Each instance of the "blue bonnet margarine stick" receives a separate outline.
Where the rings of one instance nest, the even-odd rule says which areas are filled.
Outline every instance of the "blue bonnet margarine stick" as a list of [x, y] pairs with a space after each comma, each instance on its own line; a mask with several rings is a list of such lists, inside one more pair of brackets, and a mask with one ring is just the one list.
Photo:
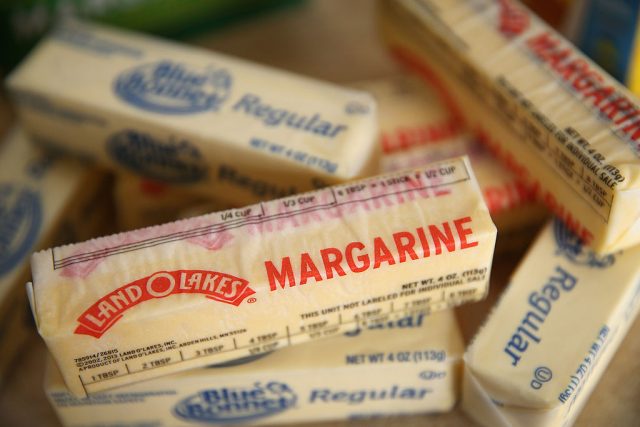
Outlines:
[[582, 246], [578, 238], [557, 219], [546, 226], [512, 278], [510, 284], [465, 354], [463, 407], [475, 420], [486, 426], [538, 427], [571, 425], [602, 375], [636, 315], [640, 304], [640, 246], [616, 253], [601, 256]]
[[482, 140], [536, 190], [540, 199], [586, 243], [599, 253], [608, 253], [640, 244], [640, 103], [636, 97], [518, 2], [513, 0], [393, 0], [383, 2], [382, 22], [386, 39], [395, 55], [412, 69], [432, 81], [437, 80], [472, 130], [484, 136]]
[[108, 198], [96, 195], [108, 188], [109, 182], [106, 172], [91, 167], [34, 146], [21, 129], [16, 126], [0, 144], [0, 380], [32, 327], [25, 316], [26, 299], [23, 286], [29, 275], [29, 260], [32, 252], [65, 241], [90, 238], [105, 231], [107, 221], [111, 219], [106, 204]]
[[33, 283], [28, 288], [37, 325], [73, 394], [83, 395], [161, 375], [261, 353], [354, 329], [359, 324], [415, 310], [433, 311], [483, 298], [487, 290], [496, 232], [466, 158], [457, 158], [426, 166], [421, 169], [390, 174], [312, 192], [38, 252], [32, 258]]
[[23, 125], [30, 134], [46, 142], [95, 159], [107, 165], [149, 178], [180, 185], [240, 205], [281, 197], [373, 174], [377, 171], [376, 105], [368, 94], [204, 50], [125, 31], [70, 21], [47, 37], [12, 74], [7, 83]]
[[66, 427], [95, 427], [107, 425], [148, 425], [172, 427], [192, 426], [194, 422], [217, 424], [251, 423], [252, 425], [290, 423], [358, 418], [405, 414], [449, 411], [457, 401], [464, 344], [452, 309], [427, 316], [423, 314], [396, 316], [351, 333], [280, 350], [247, 362], [237, 361], [223, 367], [200, 368], [118, 388], [79, 399], [69, 393], [56, 367], [50, 358], [45, 386], [48, 397]]

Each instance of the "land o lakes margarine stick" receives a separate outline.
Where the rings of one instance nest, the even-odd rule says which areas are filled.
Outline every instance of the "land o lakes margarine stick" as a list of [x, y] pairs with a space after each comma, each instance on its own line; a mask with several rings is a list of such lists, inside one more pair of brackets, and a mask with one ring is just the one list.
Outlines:
[[518, 3], [508, 0], [401, 0], [383, 2], [382, 22], [387, 41], [398, 58], [427, 78], [437, 77], [451, 96], [449, 102], [455, 104], [474, 132], [486, 134], [484, 140], [523, 178], [532, 183], [542, 200], [577, 233], [580, 238], [602, 254], [640, 244], [640, 109], [636, 98], [555, 32]]
[[70, 394], [54, 364], [49, 360], [45, 386], [49, 399], [66, 427], [92, 427], [117, 425], [192, 426], [194, 422], [217, 424], [278, 424], [288, 422], [297, 423], [333, 419], [348, 419], [416, 413], [449, 411], [457, 401], [462, 364], [463, 342], [453, 311], [447, 310], [427, 316], [419, 314], [394, 317], [363, 330], [280, 350], [247, 362], [235, 361], [227, 366], [200, 368], [95, 394], [79, 399]]
[[35, 253], [32, 260], [33, 284], [28, 285], [35, 320], [72, 393], [81, 395], [181, 370], [217, 363], [351, 330], [360, 324], [413, 310], [430, 311], [480, 299], [486, 294], [496, 232], [466, 158], [458, 158], [402, 173], [392, 174], [233, 210], [211, 214]]
[[546, 210], [537, 202], [536, 195], [529, 186], [510, 171], [496, 158], [485, 149], [469, 131], [465, 129], [462, 122], [444, 106], [435, 93], [414, 77], [402, 74], [398, 74], [387, 78], [358, 83], [354, 86], [371, 93], [377, 101], [382, 152], [381, 172], [391, 172], [419, 167], [423, 165], [453, 157], [468, 155], [493, 221], [500, 232], [509, 232], [539, 225], [547, 215]]
[[368, 94], [206, 51], [120, 30], [80, 23], [67, 23], [42, 42], [8, 79], [8, 87], [16, 104], [17, 112], [27, 131], [71, 151], [95, 158], [105, 164], [149, 178], [181, 185], [238, 205], [285, 196], [374, 174], [377, 168], [376, 105]]
[[18, 353], [32, 326], [29, 320], [28, 307], [23, 286], [29, 275], [28, 261], [32, 252], [59, 243], [89, 238], [107, 231], [106, 225], [111, 213], [104, 201], [103, 192], [109, 188], [110, 181], [106, 173], [74, 161], [61, 158], [59, 154], [51, 153], [33, 145], [21, 129], [16, 127], [10, 131], [0, 146], [0, 380], [12, 361]]
[[600, 256], [582, 246], [578, 238], [557, 219], [546, 227], [512, 278], [509, 286], [466, 352], [463, 407], [476, 421], [487, 426], [570, 426], [588, 398], [625, 335], [640, 306], [640, 246], [612, 254]]

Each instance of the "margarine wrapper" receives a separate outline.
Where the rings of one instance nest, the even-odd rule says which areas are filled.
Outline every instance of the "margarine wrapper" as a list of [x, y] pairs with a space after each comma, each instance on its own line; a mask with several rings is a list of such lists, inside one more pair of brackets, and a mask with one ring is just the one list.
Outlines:
[[597, 383], [637, 314], [640, 303], [640, 246], [601, 257], [582, 245], [578, 238], [557, 219], [546, 227], [512, 278], [509, 286], [465, 354], [465, 375], [462, 407], [477, 421], [486, 426], [568, 426], [572, 424]]
[[119, 388], [78, 399], [68, 392], [58, 371], [50, 359], [45, 385], [48, 397], [66, 427], [95, 427], [109, 425], [192, 426], [194, 422], [217, 424], [277, 424], [449, 411], [457, 401], [462, 365], [463, 342], [453, 311], [449, 310], [427, 316], [420, 314], [397, 317], [345, 335], [308, 343], [264, 355], [257, 359], [226, 366], [201, 368]]
[[239, 205], [282, 197], [373, 174], [377, 170], [376, 105], [368, 94], [206, 51], [125, 31], [70, 21], [46, 38], [8, 78], [8, 87], [16, 104], [18, 115], [27, 131], [69, 151], [93, 158], [109, 166], [148, 178], [174, 184]]
[[378, 105], [381, 149], [382, 147], [381, 171], [385, 173], [417, 168], [423, 165], [453, 157], [468, 155], [490, 213], [498, 230], [502, 232], [516, 231], [540, 224], [547, 215], [546, 210], [537, 202], [536, 195], [530, 186], [510, 171], [496, 158], [486, 150], [451, 111], [444, 106], [435, 93], [418, 80], [408, 75], [399, 74], [383, 79], [361, 82], [355, 86], [372, 94]]
[[516, 1], [490, 0], [402, 0], [383, 2], [382, 22], [387, 41], [398, 58], [430, 81], [439, 80], [473, 131], [484, 135], [484, 141], [524, 179], [532, 185], [542, 200], [584, 241], [602, 254], [640, 244], [640, 111], [637, 98]]
[[105, 173], [66, 159], [62, 159], [59, 154], [49, 152], [33, 145], [21, 129], [16, 127], [10, 131], [0, 145], [0, 346], [0, 378], [2, 376], [24, 342], [31, 328], [23, 285], [29, 276], [28, 260], [32, 252], [58, 243], [62, 240], [86, 239], [104, 231], [106, 218], [110, 213], [100, 201], [103, 197], [95, 197], [109, 184]]
[[120, 230], [131, 230], [160, 224], [186, 217], [184, 213], [207, 206], [203, 214], [232, 207], [218, 201], [187, 191], [181, 187], [143, 178], [129, 173], [122, 173], [117, 176], [114, 188], [114, 198], [117, 215], [117, 222]]
[[77, 396], [181, 370], [218, 363], [352, 330], [359, 325], [409, 311], [431, 311], [481, 299], [486, 294], [496, 232], [466, 158], [458, 158], [427, 166], [423, 169], [382, 176], [281, 199], [35, 253], [32, 260], [33, 284], [28, 286], [36, 322], [71, 391]]

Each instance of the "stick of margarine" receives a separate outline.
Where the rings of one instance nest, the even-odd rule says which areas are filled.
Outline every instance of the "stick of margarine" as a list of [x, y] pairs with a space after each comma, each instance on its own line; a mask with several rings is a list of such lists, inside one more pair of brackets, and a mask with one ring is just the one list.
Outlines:
[[376, 100], [378, 105], [380, 136], [382, 147], [381, 170], [385, 173], [417, 168], [423, 165], [453, 157], [468, 155], [490, 213], [498, 231], [507, 232], [541, 224], [546, 215], [546, 210], [536, 201], [536, 195], [530, 187], [504, 166], [479, 143], [463, 126], [459, 119], [444, 107], [432, 90], [428, 90], [421, 82], [407, 75], [400, 74], [388, 78], [359, 83], [354, 86], [372, 94]]
[[118, 224], [120, 230], [131, 230], [156, 225], [187, 217], [182, 214], [196, 208], [207, 207], [201, 214], [232, 208], [232, 207], [201, 195], [186, 191], [182, 187], [151, 180], [127, 173], [120, 173], [116, 178], [114, 189], [114, 198]]
[[286, 196], [372, 174], [377, 170], [376, 105], [368, 94], [257, 65], [241, 60], [124, 31], [80, 23], [67, 23], [42, 42], [8, 79], [8, 87], [16, 104], [18, 114], [27, 131], [71, 151], [92, 157], [107, 165], [153, 179], [184, 186], [238, 205]]
[[465, 354], [465, 375], [462, 407], [476, 420], [485, 426], [567, 426], [571, 425], [591, 393], [634, 319], [640, 305], [640, 246], [601, 257], [582, 246], [578, 238], [558, 219], [546, 227], [512, 278], [509, 286]]
[[105, 173], [82, 165], [78, 162], [62, 159], [59, 154], [52, 153], [32, 145], [21, 129], [15, 127], [0, 144], [0, 380], [16, 355], [32, 327], [28, 319], [28, 310], [23, 286], [29, 275], [28, 261], [32, 251], [77, 238], [90, 238], [103, 231], [106, 218], [110, 213], [100, 201], [106, 199], [100, 193], [109, 184]]
[[27, 285], [36, 322], [72, 393], [81, 395], [181, 370], [234, 359], [354, 329], [356, 325], [408, 310], [435, 310], [483, 298], [486, 292], [496, 233], [466, 157], [430, 165], [420, 170], [387, 175], [233, 210], [211, 214], [35, 253], [32, 260], [33, 284]]
[[386, 37], [397, 57], [427, 78], [439, 78], [473, 131], [486, 135], [485, 141], [523, 178], [534, 185], [541, 199], [587, 243], [601, 254], [640, 244], [640, 109], [634, 96], [521, 5], [511, 0], [401, 0], [384, 2], [381, 16]]
[[416, 413], [449, 411], [457, 400], [462, 364], [463, 342], [453, 311], [448, 310], [427, 316], [420, 314], [394, 317], [390, 320], [370, 325], [368, 329], [280, 350], [242, 364], [236, 361], [228, 366], [201, 368], [119, 388], [79, 399], [69, 393], [56, 367], [49, 358], [45, 387], [49, 399], [66, 427], [93, 427], [114, 425], [192, 426], [194, 422], [217, 424], [274, 424], [371, 417]]

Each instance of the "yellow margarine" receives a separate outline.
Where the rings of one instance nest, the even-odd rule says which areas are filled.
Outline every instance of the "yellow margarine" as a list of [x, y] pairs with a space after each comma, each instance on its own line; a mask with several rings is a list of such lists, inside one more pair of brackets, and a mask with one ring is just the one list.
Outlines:
[[465, 375], [462, 407], [477, 421], [486, 426], [570, 426], [579, 413], [626, 333], [640, 306], [640, 246], [612, 254], [600, 256], [582, 246], [578, 238], [557, 219], [546, 227], [512, 278], [509, 286], [465, 354]]
[[431, 81], [438, 80], [451, 95], [449, 102], [456, 103], [473, 131], [484, 135], [484, 141], [522, 177], [533, 185], [542, 200], [586, 242], [601, 254], [640, 244], [640, 109], [634, 96], [521, 5], [511, 0], [401, 0], [384, 2], [382, 17], [387, 41], [398, 58]]
[[59, 154], [51, 153], [33, 145], [20, 128], [14, 128], [0, 145], [0, 370], [0, 379], [24, 341], [31, 326], [28, 320], [28, 308], [23, 286], [29, 276], [28, 261], [32, 251], [78, 238], [85, 239], [104, 231], [104, 225], [110, 213], [100, 201], [105, 199], [100, 193], [107, 185], [106, 173], [91, 169], [76, 162], [62, 159]]
[[196, 208], [207, 206], [205, 213], [226, 209], [231, 207], [205, 197], [187, 191], [181, 187], [143, 178], [127, 173], [117, 175], [114, 187], [114, 194], [119, 230], [131, 230], [159, 224], [186, 217], [182, 214]]
[[390, 172], [416, 168], [428, 163], [467, 154], [470, 160], [490, 213], [499, 231], [504, 232], [513, 231], [541, 223], [546, 214], [544, 208], [537, 203], [535, 194], [529, 186], [519, 179], [478, 143], [477, 139], [464, 129], [461, 122], [438, 100], [435, 93], [427, 88], [419, 81], [406, 75], [396, 75], [389, 78], [360, 83], [355, 86], [372, 94], [377, 101], [379, 114], [380, 140], [382, 147], [381, 172]]
[[448, 310], [428, 316], [421, 314], [398, 317], [371, 325], [369, 329], [284, 349], [243, 362], [239, 361], [226, 366], [202, 368], [94, 394], [80, 400], [68, 392], [58, 371], [50, 359], [45, 386], [49, 399], [66, 427], [93, 427], [115, 425], [192, 426], [194, 422], [217, 424], [268, 424], [295, 423], [335, 419], [350, 419], [416, 413], [449, 411], [457, 400], [462, 363], [463, 342], [453, 311]]
[[360, 324], [415, 310], [436, 310], [482, 298], [486, 294], [496, 232], [466, 158], [458, 158], [426, 166], [422, 169], [383, 176], [264, 203], [38, 252], [32, 258], [33, 284], [28, 286], [36, 323], [73, 394], [81, 395], [173, 372], [274, 350], [285, 346], [351, 330]]
[[310, 79], [196, 48], [179, 45], [124, 31], [87, 24], [67, 23], [42, 42], [8, 79], [8, 87], [16, 104], [17, 112], [27, 131], [68, 150], [94, 158], [107, 165], [148, 178], [184, 186], [238, 205], [285, 196], [372, 174], [377, 169], [376, 106], [371, 97], [365, 93]]

